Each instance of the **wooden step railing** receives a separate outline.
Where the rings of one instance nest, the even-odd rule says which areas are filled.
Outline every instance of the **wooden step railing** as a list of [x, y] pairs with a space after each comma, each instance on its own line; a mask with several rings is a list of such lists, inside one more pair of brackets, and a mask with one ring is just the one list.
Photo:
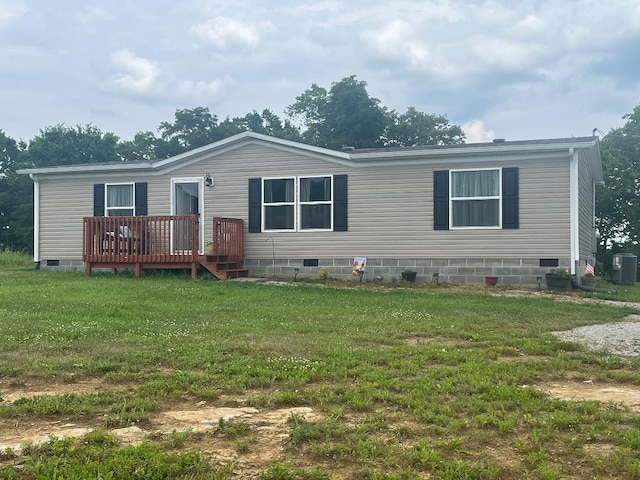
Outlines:
[[214, 217], [213, 219], [212, 248], [211, 253], [214, 255], [227, 257], [229, 261], [241, 263], [244, 261], [244, 243], [243, 220], [234, 218]]

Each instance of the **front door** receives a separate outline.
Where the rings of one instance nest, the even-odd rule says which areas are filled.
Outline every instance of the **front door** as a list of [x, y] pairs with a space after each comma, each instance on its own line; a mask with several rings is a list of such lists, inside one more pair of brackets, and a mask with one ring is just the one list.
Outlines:
[[[202, 179], [196, 178], [177, 178], [171, 180], [172, 215], [196, 215], [200, 218], [202, 213], [203, 183]], [[172, 230], [173, 244], [173, 251], [185, 253], [191, 252], [193, 243], [193, 231], [188, 221], [176, 221]], [[204, 230], [200, 226], [199, 220], [197, 224], [198, 246], [198, 250], [202, 252]]]

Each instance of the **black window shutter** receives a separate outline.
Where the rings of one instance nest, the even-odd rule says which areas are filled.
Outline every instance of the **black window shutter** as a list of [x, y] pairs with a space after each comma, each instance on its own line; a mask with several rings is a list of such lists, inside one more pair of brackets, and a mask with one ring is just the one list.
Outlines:
[[148, 214], [147, 201], [147, 183], [145, 182], [135, 183], [135, 210], [136, 216], [145, 216]]
[[105, 184], [94, 184], [93, 189], [93, 201], [94, 211], [93, 215], [97, 217], [105, 216]]
[[512, 168], [502, 168], [502, 229], [519, 229], [519, 170], [516, 166]]
[[433, 188], [434, 194], [434, 230], [449, 230], [449, 170], [443, 170], [441, 171], [434, 171], [434, 184]]
[[248, 229], [249, 233], [260, 233], [261, 231], [262, 194], [262, 179], [258, 177], [256, 178], [249, 178], [248, 191], [249, 204], [248, 209]]
[[348, 231], [348, 175], [333, 175], [333, 183], [334, 181], [333, 190], [334, 196], [333, 205], [333, 231]]

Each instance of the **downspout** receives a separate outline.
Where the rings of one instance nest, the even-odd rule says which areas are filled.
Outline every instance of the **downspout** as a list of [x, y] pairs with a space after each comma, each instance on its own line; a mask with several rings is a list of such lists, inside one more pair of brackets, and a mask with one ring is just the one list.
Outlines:
[[576, 266], [579, 261], [579, 173], [579, 154], [572, 146], [569, 150], [570, 158], [570, 208], [571, 262], [570, 267], [571, 271], [571, 275], [576, 275]]
[[597, 256], [597, 251], [598, 245], [596, 227], [596, 182], [592, 180], [592, 224], [591, 228], [592, 232], [592, 250], [591, 254], [594, 259], [594, 263]]
[[39, 266], [40, 258], [40, 241], [39, 243], [40, 235], [39, 229], [40, 209], [40, 188], [38, 179], [36, 175], [30, 173], [30, 177], [34, 183], [33, 193], [34, 201], [33, 213], [34, 217], [34, 231], [33, 235], [34, 249], [34, 253], [33, 257], [36, 268], [40, 267]]

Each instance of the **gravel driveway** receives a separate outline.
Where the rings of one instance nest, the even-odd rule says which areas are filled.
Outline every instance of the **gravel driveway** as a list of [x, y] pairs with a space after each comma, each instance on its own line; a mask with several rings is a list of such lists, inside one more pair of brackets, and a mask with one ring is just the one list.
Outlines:
[[[579, 327], [568, 331], [554, 332], [557, 337], [565, 341], [579, 343], [585, 346], [589, 351], [600, 352], [606, 351], [613, 355], [629, 357], [640, 356], [640, 315], [631, 315], [626, 317], [624, 322], [620, 322]], [[637, 307], [640, 311], [640, 305], [636, 303]]]

